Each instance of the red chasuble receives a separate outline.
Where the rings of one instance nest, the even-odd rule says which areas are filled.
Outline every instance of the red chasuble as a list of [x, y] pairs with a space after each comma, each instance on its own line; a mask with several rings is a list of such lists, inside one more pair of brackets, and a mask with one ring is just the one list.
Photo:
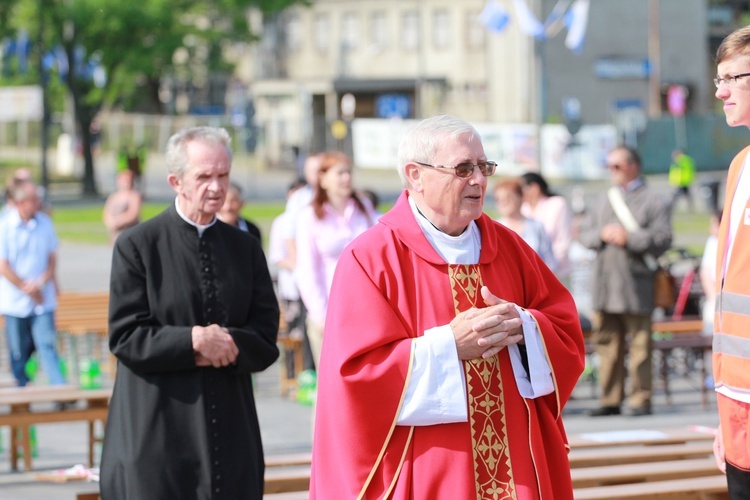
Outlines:
[[[328, 308], [321, 361], [313, 453], [310, 498], [319, 500], [360, 498], [373, 499], [573, 499], [567, 455], [567, 442], [560, 414], [584, 367], [584, 343], [573, 298], [555, 276], [517, 235], [484, 215], [476, 221], [483, 241], [478, 265], [448, 265], [434, 250], [415, 221], [404, 192], [394, 207], [378, 223], [348, 246], [338, 261]], [[411, 372], [413, 357], [412, 340], [430, 328], [448, 324], [458, 312], [474, 307], [485, 307], [479, 291], [484, 284], [496, 295], [526, 309], [536, 320], [555, 385], [554, 393], [535, 399], [524, 399], [519, 394], [507, 349], [490, 359], [465, 362], [468, 422], [413, 427], [396, 425]]]

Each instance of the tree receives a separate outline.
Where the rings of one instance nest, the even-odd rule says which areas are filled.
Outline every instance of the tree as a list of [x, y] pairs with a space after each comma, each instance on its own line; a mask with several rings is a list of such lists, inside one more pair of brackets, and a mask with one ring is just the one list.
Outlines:
[[[143, 2], [128, 0], [0, 0], [0, 35], [9, 35], [25, 28], [33, 40], [44, 41], [45, 50], [37, 50], [37, 57], [43, 57], [46, 50], [59, 47], [64, 55], [53, 71], [65, 84], [72, 99], [75, 118], [82, 144], [84, 163], [83, 192], [94, 197], [97, 193], [91, 147], [91, 123], [102, 108], [128, 99], [141, 88], [147, 88], [154, 102], [159, 104], [158, 93], [161, 79], [167, 77], [191, 78], [217, 71], [231, 71], [231, 64], [223, 58], [224, 50], [231, 44], [248, 44], [258, 39], [249, 26], [249, 10], [255, 8], [265, 13], [277, 12], [295, 4], [306, 4], [308, 0], [150, 0]], [[188, 57], [175, 58], [180, 52]]]

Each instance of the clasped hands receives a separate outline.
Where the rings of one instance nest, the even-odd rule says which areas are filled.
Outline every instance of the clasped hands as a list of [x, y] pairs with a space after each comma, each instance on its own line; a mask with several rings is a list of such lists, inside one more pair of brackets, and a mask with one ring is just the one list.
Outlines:
[[23, 293], [31, 297], [35, 304], [41, 304], [44, 300], [42, 291], [43, 285], [37, 281], [33, 280], [23, 282], [21, 289]]
[[612, 224], [608, 224], [603, 227], [600, 233], [601, 240], [605, 243], [622, 247], [626, 246], [628, 238], [628, 231], [620, 224], [614, 223]]
[[228, 366], [235, 363], [239, 352], [235, 343], [227, 328], [214, 324], [205, 327], [201, 326], [194, 326], [191, 331], [192, 337], [192, 344], [195, 355], [196, 366], [212, 366], [218, 368]]
[[523, 342], [522, 320], [514, 304], [503, 300], [493, 295], [485, 285], [481, 289], [481, 294], [487, 306], [482, 308], [472, 308], [457, 315], [450, 324], [456, 343], [459, 359], [466, 360], [482, 358], [486, 359], [495, 355], [507, 346]]

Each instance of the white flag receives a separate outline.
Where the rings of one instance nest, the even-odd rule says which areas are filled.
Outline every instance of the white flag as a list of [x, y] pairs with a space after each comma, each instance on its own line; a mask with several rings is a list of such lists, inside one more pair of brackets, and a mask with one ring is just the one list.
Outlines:
[[525, 34], [532, 36], [538, 39], [545, 39], [545, 31], [544, 26], [536, 17], [532, 12], [524, 0], [514, 0], [514, 5], [518, 20], [520, 30]]
[[567, 20], [568, 32], [565, 41], [565, 45], [575, 53], [577, 54], [581, 52], [585, 38], [590, 0], [575, 0], [567, 16]]

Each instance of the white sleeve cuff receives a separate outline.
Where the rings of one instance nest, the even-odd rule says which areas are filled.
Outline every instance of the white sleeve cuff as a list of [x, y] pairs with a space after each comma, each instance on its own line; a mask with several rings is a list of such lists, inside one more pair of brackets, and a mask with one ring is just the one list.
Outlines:
[[414, 426], [421, 426], [447, 423], [466, 422], [468, 417], [464, 370], [462, 362], [458, 357], [454, 336], [450, 324], [426, 330], [423, 336], [412, 340], [415, 344], [413, 365], [404, 401], [397, 421], [397, 425]]
[[527, 373], [523, 365], [519, 348], [515, 344], [508, 347], [517, 386], [522, 397], [532, 399], [552, 393], [555, 389], [550, 366], [547, 360], [536, 321], [530, 313], [516, 305], [517, 310], [523, 321], [522, 325], [530, 373]]

